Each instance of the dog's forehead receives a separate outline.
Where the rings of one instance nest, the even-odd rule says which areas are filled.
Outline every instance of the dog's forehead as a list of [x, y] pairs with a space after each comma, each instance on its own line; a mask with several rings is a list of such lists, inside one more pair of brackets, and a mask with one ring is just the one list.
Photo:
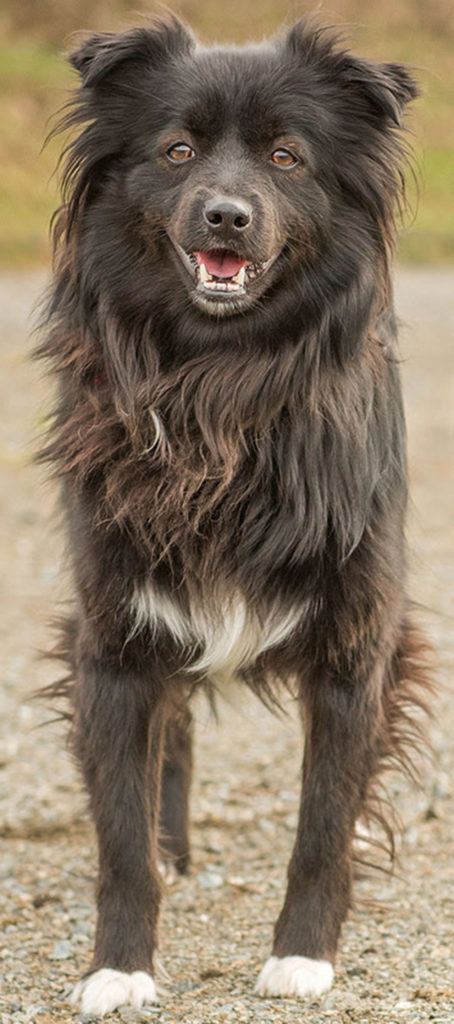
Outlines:
[[[312, 110], [310, 84], [298, 69], [293, 67], [269, 44], [238, 48], [230, 47], [199, 48], [180, 67], [174, 66], [170, 88], [174, 87], [174, 114], [196, 134], [212, 136], [222, 134], [232, 126], [248, 133], [258, 132], [263, 137], [277, 135], [282, 131], [294, 127]], [[296, 89], [300, 93], [299, 105], [295, 108], [294, 97]]]

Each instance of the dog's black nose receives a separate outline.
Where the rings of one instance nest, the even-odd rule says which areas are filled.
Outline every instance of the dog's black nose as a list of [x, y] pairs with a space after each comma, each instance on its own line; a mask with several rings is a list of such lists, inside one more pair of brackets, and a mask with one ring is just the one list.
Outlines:
[[244, 232], [250, 224], [252, 219], [252, 209], [248, 204], [241, 200], [218, 196], [206, 203], [203, 213], [205, 221], [216, 234], [229, 238], [238, 233]]

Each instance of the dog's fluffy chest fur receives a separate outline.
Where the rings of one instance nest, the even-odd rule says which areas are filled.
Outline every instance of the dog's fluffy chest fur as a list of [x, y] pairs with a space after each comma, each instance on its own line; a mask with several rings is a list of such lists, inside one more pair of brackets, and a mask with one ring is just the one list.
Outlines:
[[148, 627], [154, 636], [166, 631], [182, 651], [182, 663], [188, 672], [202, 674], [214, 680], [227, 680], [235, 677], [240, 670], [251, 665], [266, 651], [283, 643], [297, 627], [304, 609], [298, 605], [286, 609], [278, 599], [259, 612], [249, 606], [240, 591], [215, 597], [209, 602], [191, 602], [185, 609], [176, 596], [158, 590], [154, 584], [148, 583], [135, 588], [131, 608], [135, 631]]

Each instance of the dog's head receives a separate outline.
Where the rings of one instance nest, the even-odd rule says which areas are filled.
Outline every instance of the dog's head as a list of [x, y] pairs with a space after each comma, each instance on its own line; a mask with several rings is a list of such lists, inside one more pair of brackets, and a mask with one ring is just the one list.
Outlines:
[[77, 225], [77, 240], [84, 249], [84, 275], [108, 284], [109, 294], [146, 303], [181, 306], [182, 298], [199, 318], [244, 313], [266, 307], [268, 297], [291, 286], [296, 297], [317, 266], [323, 265], [327, 288], [334, 292], [365, 256], [373, 257], [389, 244], [393, 210], [400, 183], [398, 131], [405, 104], [416, 94], [416, 85], [403, 67], [360, 60], [337, 48], [330, 34], [301, 22], [279, 39], [255, 47], [199, 47], [179, 21], [172, 21], [115, 35], [93, 35], [70, 57], [82, 80], [75, 107], [65, 122], [87, 124], [70, 149], [67, 174], [69, 187], [68, 226]]

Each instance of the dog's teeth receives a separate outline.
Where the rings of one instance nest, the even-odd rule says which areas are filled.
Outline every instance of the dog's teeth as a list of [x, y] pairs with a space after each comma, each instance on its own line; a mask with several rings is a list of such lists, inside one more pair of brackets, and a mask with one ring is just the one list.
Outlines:
[[205, 266], [203, 262], [202, 262], [200, 263], [199, 264], [199, 273], [200, 279], [202, 283], [206, 283], [208, 281], [209, 277], [208, 273]]
[[241, 289], [239, 285], [233, 282], [214, 280], [207, 275], [206, 281], [202, 279], [200, 283], [204, 290], [216, 290], [224, 292], [229, 291], [240, 291]]
[[240, 287], [244, 287], [246, 272], [246, 267], [243, 265], [233, 279], [235, 283]]

